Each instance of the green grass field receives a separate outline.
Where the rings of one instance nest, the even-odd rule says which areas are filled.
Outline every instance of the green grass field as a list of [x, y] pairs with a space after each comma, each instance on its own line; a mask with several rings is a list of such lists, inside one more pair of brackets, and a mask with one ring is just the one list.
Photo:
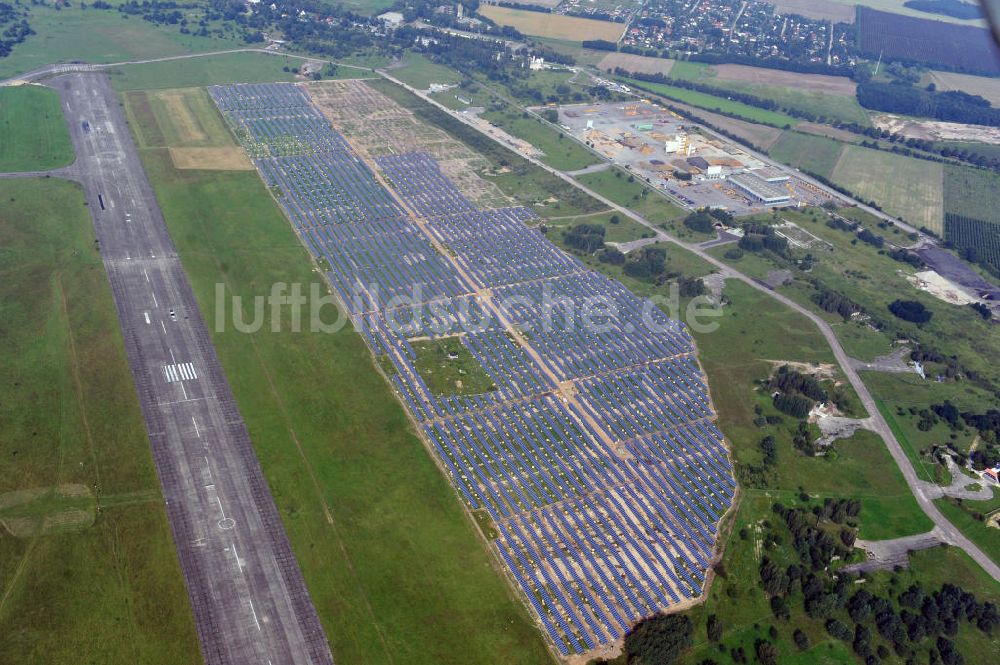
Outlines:
[[184, 88], [175, 90], [155, 91], [132, 91], [125, 93], [126, 111], [130, 124], [135, 127], [137, 142], [141, 147], [216, 147], [237, 145], [235, 140], [217, 112], [207, 91], [203, 88]]
[[[250, 335], [229, 330], [214, 333], [214, 340], [338, 663], [389, 663], [550, 662], [540, 635], [486, 552], [455, 493], [416, 435], [361, 339], [349, 328], [333, 334], [293, 333], [287, 324], [279, 334], [265, 331]], [[277, 281], [307, 285], [323, 281], [255, 172], [175, 171], [163, 149], [145, 149], [141, 153], [203, 313], [212, 321], [215, 283], [224, 282], [227, 294], [251, 297]], [[331, 307], [323, 313], [328, 320], [335, 318]]]
[[74, 158], [70, 137], [61, 109], [58, 95], [55, 91], [44, 87], [32, 85], [0, 88], [0, 172], [43, 170], [69, 165]]
[[[305, 61], [299, 58], [251, 52], [243, 52], [205, 56], [197, 58], [121, 66], [108, 73], [116, 90], [139, 90], [166, 89], [237, 83], [284, 81], [293, 81], [296, 75], [283, 69], [299, 68]], [[359, 73], [363, 72], [341, 68], [342, 72]]]
[[549, 230], [551, 240], [555, 233], [559, 233], [573, 226], [580, 224], [601, 225], [605, 230], [605, 242], [610, 243], [624, 243], [642, 238], [652, 233], [647, 228], [616, 212], [604, 212], [585, 216], [565, 218], [557, 218], [546, 220], [545, 225]]
[[768, 151], [769, 156], [784, 163], [807, 172], [830, 178], [839, 160], [844, 144], [832, 139], [793, 131], [785, 131], [779, 139]]
[[3, 663], [201, 663], [196, 633], [117, 320], [116, 312], [81, 190], [74, 184], [54, 179], [0, 180], [0, 197], [4, 201], [0, 227], [0, 375], [6, 377], [0, 389], [0, 585], [0, 628]]
[[730, 114], [745, 120], [778, 127], [795, 126], [800, 120], [786, 114], [759, 108], [710, 94], [664, 84], [626, 79], [631, 85], [645, 89], [668, 98], [712, 111]]
[[936, 163], [857, 146], [846, 146], [832, 174], [831, 180], [849, 190], [864, 200], [874, 201], [889, 213], [917, 227], [926, 227], [940, 234], [943, 223], [943, 165]]
[[[37, 33], [15, 47], [11, 55], [0, 60], [0, 78], [22, 73], [51, 63], [80, 61], [96, 63], [105, 63], [138, 60], [223, 49], [245, 47], [243, 41], [237, 38], [231, 29], [223, 36], [202, 37], [180, 34], [177, 26], [157, 26], [138, 17], [129, 17], [114, 10], [81, 9], [75, 4], [63, 4], [59, 10], [53, 9], [52, 5], [39, 3], [31, 5], [30, 26]], [[222, 22], [210, 21], [209, 29], [224, 29]]]
[[667, 224], [678, 235], [684, 237], [697, 237], [701, 239], [712, 237], [702, 234], [698, 234], [675, 222], [686, 215], [684, 210], [634, 177], [617, 168], [613, 167], [602, 171], [582, 174], [576, 178], [579, 182], [615, 203], [633, 210], [654, 224]]
[[432, 83], [443, 84], [458, 84], [464, 77], [457, 71], [446, 66], [437, 64], [420, 54], [408, 52], [404, 55], [401, 65], [393, 68], [391, 72], [392, 76], [417, 89], [422, 90], [428, 89]]
[[1000, 509], [1000, 495], [994, 487], [994, 498], [988, 501], [959, 501], [947, 499], [942, 499], [934, 502], [945, 516], [949, 520], [996, 562], [1000, 561], [1000, 529], [989, 527], [982, 521], [982, 517]]
[[571, 171], [595, 164], [601, 161], [596, 156], [569, 136], [534, 117], [525, 115], [509, 107], [502, 111], [489, 111], [480, 116], [513, 135], [526, 141], [543, 152], [541, 161], [555, 169]]

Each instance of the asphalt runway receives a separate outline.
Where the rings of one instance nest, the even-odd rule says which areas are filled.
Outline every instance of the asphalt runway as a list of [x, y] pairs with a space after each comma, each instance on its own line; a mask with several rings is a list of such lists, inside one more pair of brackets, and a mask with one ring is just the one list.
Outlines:
[[106, 76], [97, 72], [60, 75], [46, 83], [59, 92], [77, 156], [72, 174], [83, 186], [114, 297], [129, 361], [139, 396], [206, 664], [256, 665], [333, 664], [332, 655], [239, 412], [128, 129], [118, 99]]

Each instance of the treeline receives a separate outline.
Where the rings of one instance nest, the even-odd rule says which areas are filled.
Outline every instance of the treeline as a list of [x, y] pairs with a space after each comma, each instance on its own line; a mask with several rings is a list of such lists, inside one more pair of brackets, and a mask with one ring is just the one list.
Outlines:
[[824, 289], [816, 292], [812, 296], [813, 302], [823, 310], [830, 313], [836, 313], [846, 320], [850, 318], [856, 313], [862, 312], [863, 308], [843, 294]]
[[857, 100], [865, 108], [892, 113], [932, 118], [937, 120], [990, 126], [1000, 126], [1000, 109], [994, 109], [986, 99], [960, 91], [938, 92], [898, 83], [882, 83], [869, 81], [857, 85]]

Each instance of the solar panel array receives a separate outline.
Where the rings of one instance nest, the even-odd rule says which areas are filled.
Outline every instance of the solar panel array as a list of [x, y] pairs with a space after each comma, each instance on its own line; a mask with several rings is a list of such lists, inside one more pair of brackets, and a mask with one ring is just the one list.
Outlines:
[[[621, 286], [556, 248], [528, 224], [536, 217], [528, 208], [476, 209], [426, 153], [390, 155], [368, 164], [326, 120], [300, 85], [250, 84], [209, 88], [213, 98], [250, 151], [261, 174], [315, 258], [329, 265], [328, 277], [374, 353], [391, 364], [390, 380], [418, 422], [469, 507], [489, 513], [498, 534], [493, 545], [557, 649], [563, 654], [581, 653], [621, 637], [634, 622], [701, 594], [721, 519], [736, 491], [732, 470], [687, 329]], [[493, 382], [493, 389], [478, 395], [435, 394], [417, 371], [413, 340], [457, 336]]]

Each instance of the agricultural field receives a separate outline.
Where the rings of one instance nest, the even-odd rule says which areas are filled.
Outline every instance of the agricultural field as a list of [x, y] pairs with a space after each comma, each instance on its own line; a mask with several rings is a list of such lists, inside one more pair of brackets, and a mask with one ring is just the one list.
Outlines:
[[[809, 18], [849, 23], [853, 22], [855, 17], [854, 2], [842, 2], [838, 0], [832, 0], [825, 2], [817, 2], [813, 0], [771, 0], [777, 13], [797, 14]], [[899, 0], [900, 4], [904, 0]]]
[[944, 207], [946, 212], [962, 216], [969, 217], [993, 223], [1000, 224], [1000, 209], [995, 200], [1000, 187], [1000, 176], [989, 171], [958, 166], [946, 165], [944, 171]]
[[[985, 21], [973, 19], [962, 19], [942, 14], [930, 13], [915, 9], [906, 6], [907, 0], [833, 0], [833, 2], [849, 6], [860, 5], [874, 9], [895, 14], [957, 24], [985, 27]], [[800, 2], [804, 0], [790, 0], [794, 2]]]
[[566, 40], [576, 42], [599, 39], [613, 42], [617, 42], [625, 30], [625, 24], [556, 14], [550, 14], [514, 9], [492, 5], [482, 5], [476, 10], [481, 14], [501, 25], [508, 25], [527, 35]]
[[855, 99], [855, 83], [846, 77], [809, 74], [735, 64], [712, 65], [683, 61], [678, 63], [671, 69], [671, 78], [692, 81], [719, 88], [752, 95], [772, 101], [785, 108], [794, 109], [820, 117], [869, 125], [868, 115]]
[[544, 153], [541, 159], [547, 165], [560, 170], [573, 171], [598, 163], [599, 159], [575, 140], [532, 116], [525, 117], [522, 113], [507, 106], [503, 111], [488, 111], [480, 116], [511, 134], [527, 142]]
[[878, 56], [922, 63], [930, 66], [939, 65], [970, 73], [1000, 74], [1000, 60], [996, 46], [985, 28], [953, 24], [883, 12], [859, 6], [857, 16], [858, 44], [861, 51], [873, 57]]
[[677, 61], [670, 59], [615, 52], [609, 52], [600, 61], [597, 66], [601, 69], [607, 71], [612, 71], [617, 68], [621, 68], [631, 73], [654, 74], [669, 75]]
[[[529, 664], [550, 662], [535, 626], [497, 574], [448, 484], [414, 433], [401, 407], [377, 371], [360, 337], [349, 327], [332, 334], [294, 334], [286, 310], [280, 333], [245, 334], [229, 329], [213, 332], [213, 340], [248, 428], [314, 602], [338, 662], [466, 663], [491, 661], [500, 653], [505, 662]], [[142, 149], [142, 157], [202, 311], [212, 321], [215, 284], [224, 282], [227, 293], [249, 301], [271, 282], [321, 284], [307, 254], [256, 172], [177, 171], [163, 150]], [[327, 322], [338, 318], [332, 305], [322, 315]]]
[[[63, 4], [57, 11], [52, 5], [39, 3], [31, 5], [30, 26], [36, 32], [23, 43], [16, 46], [10, 56], [0, 59], [0, 79], [58, 62], [83, 61], [97, 63], [119, 62], [177, 55], [185, 53], [245, 47], [245, 43], [231, 31], [224, 38], [180, 34], [176, 26], [158, 26], [138, 18], [132, 19], [112, 10], [81, 9], [75, 4]], [[221, 23], [209, 22], [209, 29], [222, 27]]]
[[825, 178], [830, 178], [841, 156], [844, 144], [829, 138], [800, 133], [794, 129], [783, 132], [780, 139], [771, 146], [768, 153], [772, 158], [811, 174], [819, 175]]
[[775, 127], [795, 126], [800, 120], [783, 113], [763, 109], [709, 94], [665, 84], [640, 81], [631, 79], [624, 79], [633, 87], [646, 90], [669, 99], [690, 104], [711, 111], [715, 111], [735, 116], [742, 119]]
[[832, 96], [854, 96], [857, 85], [848, 77], [809, 74], [736, 64], [713, 65], [710, 70], [716, 81], [734, 82], [756, 86], [774, 87], [828, 94]]
[[217, 111], [203, 87], [149, 91], [131, 91], [123, 94], [127, 115], [139, 146], [143, 148], [166, 148], [175, 167], [181, 169], [234, 170], [252, 170], [253, 166]]
[[943, 185], [944, 173], [943, 164], [915, 159], [857, 146], [845, 146], [830, 179], [865, 200], [873, 200], [889, 213], [917, 227], [926, 227], [938, 233], [943, 231], [944, 204]]
[[0, 88], [0, 172], [46, 170], [68, 165], [74, 160], [72, 147], [57, 93], [49, 88], [33, 85]]
[[934, 83], [939, 92], [958, 90], [985, 98], [995, 106], [1000, 106], [1000, 79], [991, 77], [978, 76], [941, 71], [929, 71], [924, 78], [927, 83]]
[[[205, 56], [194, 59], [177, 60], [122, 66], [108, 72], [114, 87], [120, 91], [179, 88], [203, 86], [213, 83], [284, 81], [294, 80], [295, 74], [284, 70], [302, 66], [304, 59], [290, 56], [249, 52], [240, 52]], [[347, 69], [345, 73], [364, 75], [360, 71]]]
[[4, 251], [0, 259], [0, 373], [5, 376], [0, 401], [0, 571], [0, 631], [3, 635], [3, 661], [10, 664], [88, 662], [124, 665], [138, 662], [165, 665], [202, 662], [197, 636], [111, 294], [82, 193], [78, 185], [55, 179], [0, 180], [0, 197], [4, 201], [0, 229]]

